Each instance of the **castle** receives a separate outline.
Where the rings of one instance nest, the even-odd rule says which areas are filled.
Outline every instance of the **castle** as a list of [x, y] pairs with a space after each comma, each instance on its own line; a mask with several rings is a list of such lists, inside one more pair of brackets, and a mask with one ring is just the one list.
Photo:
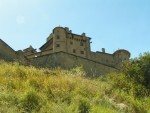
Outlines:
[[54, 28], [52, 32], [48, 37], [46, 43], [42, 45], [39, 49], [40, 49], [40, 52], [37, 52], [31, 45], [30, 47], [23, 50], [15, 51], [10, 47], [3, 41], [0, 38], [0, 59], [4, 59], [10, 61], [14, 60], [15, 59], [21, 60], [26, 62], [27, 64], [39, 67], [43, 67], [52, 68], [59, 67], [67, 69], [82, 65], [87, 74], [96, 75], [102, 75], [113, 71], [117, 71], [118, 66], [125, 60], [129, 60], [130, 56], [130, 54], [127, 50], [121, 49], [120, 49], [116, 51], [112, 54], [106, 53], [104, 48], [102, 48], [102, 52], [98, 51], [96, 52], [92, 52], [90, 46], [91, 41], [90, 43], [91, 38], [87, 37], [85, 33], [83, 33], [80, 35], [72, 33], [73, 32], [66, 27], [64, 28], [59, 26], [59, 27]]

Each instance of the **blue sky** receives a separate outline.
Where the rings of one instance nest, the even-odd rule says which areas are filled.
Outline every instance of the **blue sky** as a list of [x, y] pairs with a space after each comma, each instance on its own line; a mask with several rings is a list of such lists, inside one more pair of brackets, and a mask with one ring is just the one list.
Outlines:
[[118, 49], [125, 49], [130, 51], [132, 56], [130, 57], [137, 57], [141, 53], [146, 52], [150, 50], [150, 0], [0, 0], [0, 38], [10, 45], [14, 50], [17, 50], [26, 48], [30, 45], [37, 49], [45, 43], [48, 36], [52, 31], [53, 28], [57, 26], [68, 27], [72, 30], [73, 33], [80, 34], [83, 32], [88, 36], [92, 38], [92, 42], [91, 47], [92, 51], [101, 51], [101, 48], [105, 48], [107, 53], [112, 53]]

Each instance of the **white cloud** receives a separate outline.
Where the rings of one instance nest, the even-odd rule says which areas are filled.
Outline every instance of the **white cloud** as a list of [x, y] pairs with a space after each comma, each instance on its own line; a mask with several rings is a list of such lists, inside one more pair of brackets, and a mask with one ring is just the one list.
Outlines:
[[22, 24], [26, 21], [25, 20], [24, 16], [17, 16], [16, 21], [17, 24]]

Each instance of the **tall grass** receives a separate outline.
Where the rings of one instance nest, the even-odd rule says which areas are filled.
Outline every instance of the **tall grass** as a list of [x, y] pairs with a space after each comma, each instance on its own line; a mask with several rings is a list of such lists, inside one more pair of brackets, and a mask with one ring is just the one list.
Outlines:
[[59, 69], [37, 69], [33, 67], [26, 67], [21, 65], [17, 63], [8, 63], [1, 61], [0, 64], [0, 113], [58, 113], [126, 113], [130, 112], [135, 113], [143, 113], [150, 112], [150, 97], [142, 100], [135, 99], [132, 95], [128, 95], [124, 92], [118, 92], [118, 90], [114, 90], [109, 79], [100, 78], [96, 79], [86, 78], [84, 73], [82, 69], [78, 67], [69, 71], [58, 68]]

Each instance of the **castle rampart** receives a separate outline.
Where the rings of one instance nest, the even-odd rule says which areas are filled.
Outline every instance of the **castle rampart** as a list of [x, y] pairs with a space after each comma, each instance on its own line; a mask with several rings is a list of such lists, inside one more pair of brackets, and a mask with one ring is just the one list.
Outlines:
[[39, 67], [46, 67], [50, 68], [57, 67], [61, 67], [67, 69], [82, 65], [85, 70], [88, 74], [97, 75], [102, 75], [109, 72], [116, 71], [118, 67], [123, 61], [128, 60], [129, 60], [130, 56], [130, 54], [127, 50], [121, 49], [120, 49], [116, 51], [112, 54], [106, 53], [104, 48], [102, 48], [102, 52], [98, 51], [97, 52], [93, 52], [91, 51], [90, 42], [91, 38], [87, 37], [85, 33], [83, 33], [80, 35], [72, 33], [73, 32], [66, 27], [65, 28], [61, 27], [56, 27], [48, 37], [45, 44], [40, 47], [40, 52], [38, 52], [31, 46], [27, 48], [22, 51], [15, 51], [4, 42], [0, 39], [0, 48], [1, 52], [0, 53], [0, 57], [5, 59], [7, 60], [11, 60], [16, 59], [27, 62], [27, 64], [30, 64]]

